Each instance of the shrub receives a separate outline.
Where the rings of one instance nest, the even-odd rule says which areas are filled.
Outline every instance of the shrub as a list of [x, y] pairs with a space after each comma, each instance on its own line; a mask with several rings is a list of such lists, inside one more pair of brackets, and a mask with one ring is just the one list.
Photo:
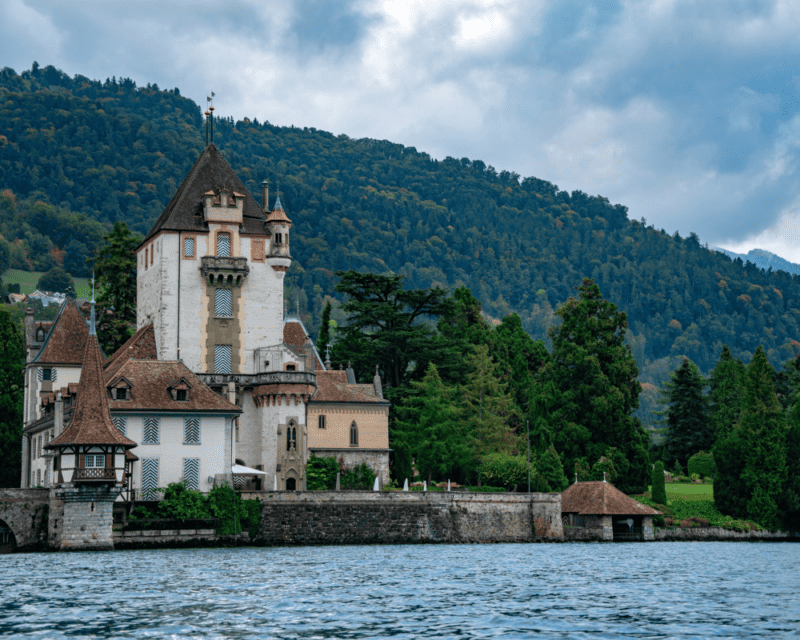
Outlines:
[[[481, 483], [490, 486], [507, 488], [516, 485], [527, 485], [527, 456], [513, 456], [501, 453], [493, 453], [484, 457], [478, 471]], [[532, 474], [532, 484], [535, 479]]]
[[652, 483], [652, 500], [658, 504], [666, 504], [667, 500], [666, 494], [664, 470], [663, 462], [658, 461], [655, 466], [652, 472], [651, 485]]
[[72, 277], [61, 267], [54, 267], [42, 275], [37, 283], [37, 289], [45, 291], [64, 293], [70, 288], [74, 291], [75, 287]]
[[680, 526], [685, 528], [702, 527], [709, 527], [710, 525], [709, 521], [705, 519], [692, 516], [694, 517], [689, 517], [680, 522]]
[[[665, 527], [666, 519], [664, 516], [653, 516], [653, 523], [654, 527], [658, 527], [663, 528]], [[671, 518], [670, 521], [671, 523]]]
[[335, 489], [336, 475], [339, 470], [339, 464], [336, 458], [330, 457], [317, 457], [313, 452], [307, 464], [307, 487], [309, 491], [330, 490]]
[[342, 489], [351, 489], [370, 490], [374, 487], [375, 474], [369, 466], [364, 462], [350, 470], [345, 470], [340, 479]]
[[717, 471], [713, 455], [711, 453], [707, 453], [700, 451], [689, 458], [688, 465], [688, 472], [691, 477], [697, 474], [700, 478], [713, 477], [716, 475]]

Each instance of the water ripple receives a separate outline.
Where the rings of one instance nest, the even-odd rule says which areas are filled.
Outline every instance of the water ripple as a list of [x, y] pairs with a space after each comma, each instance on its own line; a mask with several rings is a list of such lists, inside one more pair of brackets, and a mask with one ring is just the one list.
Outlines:
[[800, 546], [789, 543], [680, 543], [648, 544], [479, 545], [330, 547], [137, 551], [103, 553], [0, 555], [0, 637], [83, 638], [257, 639], [268, 638], [638, 638], [794, 638], [800, 636]]

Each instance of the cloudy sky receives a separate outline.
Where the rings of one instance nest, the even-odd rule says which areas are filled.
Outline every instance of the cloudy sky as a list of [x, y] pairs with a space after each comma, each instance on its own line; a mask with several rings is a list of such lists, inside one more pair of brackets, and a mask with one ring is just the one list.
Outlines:
[[312, 0], [194, 2], [174, 0], [73, 2], [2, 0], [0, 7], [0, 65], [23, 71], [34, 61], [100, 80], [115, 75], [179, 90], [201, 104], [213, 89], [217, 114], [327, 130], [337, 134], [385, 139], [415, 147], [436, 157], [467, 157], [558, 184], [559, 188], [599, 194], [630, 208], [630, 216], [684, 236], [693, 231], [706, 243], [741, 251], [760, 246], [800, 263], [800, 3], [739, 0], [725, 2], [654, 0], [645, 2], [517, 0], [357, 0], [342, 3]]

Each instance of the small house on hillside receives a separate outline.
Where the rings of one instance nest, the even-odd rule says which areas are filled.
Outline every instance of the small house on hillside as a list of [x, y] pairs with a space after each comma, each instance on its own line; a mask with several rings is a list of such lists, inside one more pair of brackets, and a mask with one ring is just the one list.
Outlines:
[[629, 497], [604, 480], [593, 482], [576, 482], [562, 493], [562, 522], [566, 539], [615, 541], [654, 540], [653, 517], [661, 513]]

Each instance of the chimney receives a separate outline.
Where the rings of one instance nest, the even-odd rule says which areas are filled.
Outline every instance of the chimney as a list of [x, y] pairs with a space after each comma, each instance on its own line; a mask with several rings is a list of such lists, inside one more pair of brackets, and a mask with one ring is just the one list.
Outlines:
[[266, 215], [268, 212], [269, 196], [269, 184], [267, 180], [262, 181], [262, 209]]
[[61, 392], [59, 391], [56, 396], [54, 411], [54, 438], [57, 438], [63, 431], [64, 422], [63, 401]]
[[232, 404], [236, 404], [236, 387], [235, 382], [229, 381], [227, 385], [227, 393], [228, 401]]
[[25, 339], [25, 345], [29, 348], [35, 340], [35, 328], [34, 311], [31, 307], [27, 307], [25, 311], [24, 321]]

